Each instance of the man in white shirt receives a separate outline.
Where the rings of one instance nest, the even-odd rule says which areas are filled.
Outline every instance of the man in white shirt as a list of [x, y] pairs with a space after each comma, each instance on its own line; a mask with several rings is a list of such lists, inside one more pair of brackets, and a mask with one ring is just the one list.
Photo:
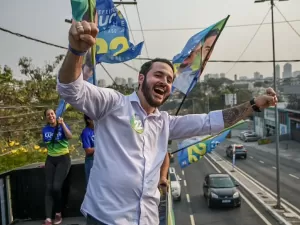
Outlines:
[[181, 116], [172, 116], [165, 112], [160, 112], [157, 108], [166, 101], [169, 96], [174, 78], [174, 70], [172, 65], [168, 60], [162, 59], [151, 60], [143, 65], [138, 76], [139, 90], [126, 97], [115, 90], [97, 87], [83, 80], [82, 69], [83, 55], [94, 45], [98, 30], [96, 24], [83, 21], [72, 24], [69, 33], [69, 49], [59, 73], [58, 80], [58, 91], [61, 97], [67, 102], [93, 119], [95, 123], [95, 147], [94, 164], [90, 174], [87, 190], [81, 210], [87, 218], [87, 224], [132, 225], [159, 225], [158, 210], [160, 195], [157, 187], [160, 179], [160, 168], [167, 153], [168, 141], [176, 139], [216, 133], [248, 116], [255, 110], [269, 107], [277, 102], [276, 95], [272, 89], [268, 89], [267, 95], [260, 96], [239, 106], [221, 111], [214, 111], [207, 114], [197, 114]]

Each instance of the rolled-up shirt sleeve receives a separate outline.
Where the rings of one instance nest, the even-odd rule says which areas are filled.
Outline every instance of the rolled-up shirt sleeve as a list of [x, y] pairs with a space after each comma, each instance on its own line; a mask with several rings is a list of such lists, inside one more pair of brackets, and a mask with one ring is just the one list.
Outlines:
[[72, 82], [68, 84], [63, 84], [59, 82], [59, 79], [57, 79], [57, 89], [60, 96], [63, 99], [72, 106], [78, 110], [82, 112], [88, 116], [93, 120], [97, 120], [104, 116], [108, 113], [113, 110], [117, 107], [122, 105], [123, 98], [124, 96], [120, 93], [112, 89], [106, 88], [101, 88], [94, 85], [84, 80], [83, 79], [83, 75], [81, 74], [76, 81]]
[[169, 116], [169, 123], [170, 135], [169, 139], [172, 140], [197, 136], [216, 134], [224, 128], [224, 124], [223, 115], [222, 111], [213, 111], [208, 114], [191, 114], [183, 116]]

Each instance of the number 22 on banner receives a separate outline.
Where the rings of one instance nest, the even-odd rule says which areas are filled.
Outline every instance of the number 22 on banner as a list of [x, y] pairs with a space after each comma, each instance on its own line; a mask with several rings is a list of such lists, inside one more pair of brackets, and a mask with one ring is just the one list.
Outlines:
[[204, 143], [200, 143], [196, 144], [187, 148], [188, 152], [188, 161], [191, 163], [196, 162], [206, 154], [206, 144]]
[[120, 44], [122, 47], [120, 50], [113, 54], [115, 55], [112, 56], [116, 56], [119, 54], [124, 52], [129, 48], [128, 41], [125, 37], [115, 37], [114, 40], [113, 38], [109, 44], [102, 38], [97, 38], [96, 41], [96, 45], [98, 46], [98, 50], [97, 50], [96, 54], [105, 54], [110, 50], [116, 50]]

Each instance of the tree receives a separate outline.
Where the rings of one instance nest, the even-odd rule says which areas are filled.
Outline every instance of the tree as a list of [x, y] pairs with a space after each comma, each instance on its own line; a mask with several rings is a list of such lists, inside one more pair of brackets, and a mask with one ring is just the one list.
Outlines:
[[5, 65], [3, 70], [0, 69], [0, 103], [5, 106], [14, 106], [10, 108], [0, 109], [0, 136], [7, 138], [18, 138], [22, 139], [25, 137], [39, 135], [41, 127], [44, 123], [43, 118], [43, 108], [37, 108], [36, 105], [57, 105], [58, 101], [58, 95], [56, 89], [56, 77], [53, 71], [63, 58], [63, 54], [56, 57], [55, 61], [51, 64], [47, 64], [42, 68], [33, 66], [31, 58], [22, 57], [19, 62], [21, 73], [28, 77], [30, 80], [23, 81], [19, 81], [13, 78], [13, 71]]

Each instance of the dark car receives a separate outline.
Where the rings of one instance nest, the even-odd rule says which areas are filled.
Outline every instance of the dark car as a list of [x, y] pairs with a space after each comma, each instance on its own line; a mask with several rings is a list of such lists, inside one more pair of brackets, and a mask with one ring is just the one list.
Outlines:
[[240, 207], [241, 203], [241, 199], [240, 194], [237, 188], [239, 184], [233, 181], [231, 177], [227, 174], [223, 174], [220, 173], [216, 174], [210, 174], [206, 175], [203, 185], [203, 193], [207, 203], [207, 206], [210, 208], [216, 206], [223, 206]]
[[[241, 157], [245, 159], [247, 158], [247, 151], [243, 145], [235, 145], [235, 157], [237, 158], [241, 158]], [[233, 145], [231, 145], [226, 148], [226, 156], [232, 158], [233, 156]]]

